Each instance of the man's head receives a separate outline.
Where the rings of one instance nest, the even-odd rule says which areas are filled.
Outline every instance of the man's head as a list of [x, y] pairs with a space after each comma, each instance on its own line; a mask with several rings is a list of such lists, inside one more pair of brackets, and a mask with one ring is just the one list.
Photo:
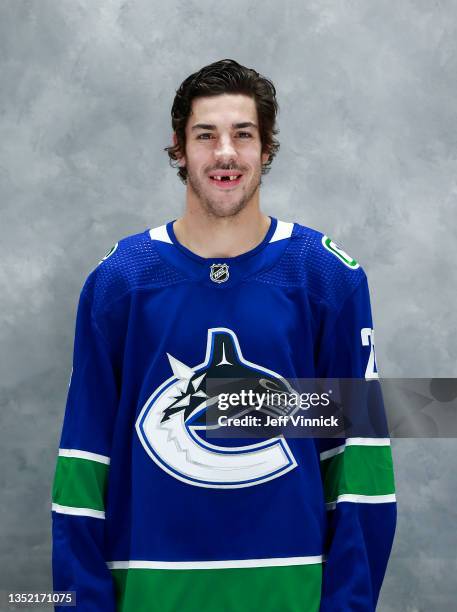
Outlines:
[[[278, 133], [275, 124], [278, 107], [275, 88], [270, 81], [253, 70], [242, 66], [235, 61], [226, 59], [209, 65], [186, 79], [177, 91], [171, 112], [174, 145], [166, 148], [173, 166], [178, 166], [178, 175], [187, 186], [191, 197], [197, 200], [210, 214], [220, 217], [234, 216], [247, 205], [258, 192], [262, 175], [268, 172], [279, 145], [274, 136]], [[240, 177], [231, 179], [221, 178], [226, 170], [225, 176]]]

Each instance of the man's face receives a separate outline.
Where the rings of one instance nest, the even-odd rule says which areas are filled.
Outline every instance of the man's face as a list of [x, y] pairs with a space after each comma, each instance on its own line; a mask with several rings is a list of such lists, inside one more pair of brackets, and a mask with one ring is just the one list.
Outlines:
[[227, 217], [235, 215], [247, 206], [256, 194], [261, 182], [261, 165], [268, 160], [268, 153], [262, 154], [256, 107], [253, 98], [240, 94], [225, 94], [217, 96], [197, 98], [193, 100], [191, 113], [186, 126], [186, 152], [180, 163], [187, 168], [187, 184], [193, 198], [210, 214], [219, 217]]

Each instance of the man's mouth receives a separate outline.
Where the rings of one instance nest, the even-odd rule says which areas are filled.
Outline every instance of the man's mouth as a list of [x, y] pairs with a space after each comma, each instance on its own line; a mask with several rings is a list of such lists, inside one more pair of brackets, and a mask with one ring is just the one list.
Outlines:
[[210, 180], [219, 188], [227, 189], [228, 188], [232, 188], [239, 184], [243, 175], [239, 173], [231, 171], [225, 174], [221, 172], [215, 173], [209, 175]]

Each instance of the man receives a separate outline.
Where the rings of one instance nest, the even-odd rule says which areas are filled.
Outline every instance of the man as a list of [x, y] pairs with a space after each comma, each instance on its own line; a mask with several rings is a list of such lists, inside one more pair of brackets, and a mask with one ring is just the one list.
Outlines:
[[390, 447], [388, 438], [285, 439], [281, 437], [217, 441], [210, 437], [205, 417], [212, 409], [206, 380], [256, 376], [264, 385], [282, 386], [290, 378], [338, 377], [371, 379], [377, 376], [368, 288], [365, 274], [359, 264], [319, 231], [266, 216], [260, 209], [259, 187], [278, 149], [275, 122], [278, 107], [272, 82], [231, 60], [221, 60], [188, 77], [177, 91], [172, 111], [173, 146], [166, 148], [186, 186], [185, 212], [181, 218], [118, 242], [89, 276], [82, 291], [77, 316], [73, 366], [53, 491], [53, 561], [55, 590], [76, 590], [77, 610], [168, 611], [374, 611], [392, 544], [396, 514]]

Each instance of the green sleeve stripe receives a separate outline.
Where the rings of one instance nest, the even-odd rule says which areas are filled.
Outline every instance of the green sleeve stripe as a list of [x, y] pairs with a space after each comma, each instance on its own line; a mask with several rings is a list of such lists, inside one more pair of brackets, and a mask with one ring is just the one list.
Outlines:
[[339, 496], [347, 494], [376, 496], [393, 494], [395, 490], [391, 450], [391, 446], [361, 446], [351, 445], [345, 447], [344, 452], [335, 455], [321, 462], [321, 467], [326, 503], [335, 501]]
[[52, 494], [52, 501], [57, 505], [78, 508], [87, 508], [100, 511], [104, 511], [105, 507], [104, 501], [105, 497], [109, 466], [103, 463], [86, 459], [71, 457], [59, 456], [57, 462]]

